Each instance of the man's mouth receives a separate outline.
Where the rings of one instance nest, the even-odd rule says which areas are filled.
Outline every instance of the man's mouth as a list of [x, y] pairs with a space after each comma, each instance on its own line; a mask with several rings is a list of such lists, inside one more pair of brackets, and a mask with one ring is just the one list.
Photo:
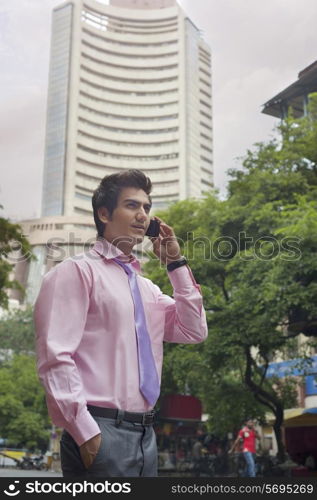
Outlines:
[[132, 225], [133, 228], [142, 230], [143, 232], [145, 229], [145, 227], [141, 225]]

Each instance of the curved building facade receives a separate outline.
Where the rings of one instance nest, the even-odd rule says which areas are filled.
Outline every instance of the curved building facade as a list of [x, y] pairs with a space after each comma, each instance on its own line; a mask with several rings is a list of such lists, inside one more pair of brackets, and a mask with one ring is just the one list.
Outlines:
[[175, 0], [113, 0], [109, 3], [93, 0], [80, 0], [65, 3], [53, 10], [48, 101], [42, 215], [91, 215], [91, 199], [93, 191], [104, 175], [132, 168], [140, 168], [153, 181], [153, 209], [165, 208], [171, 202], [190, 197], [199, 197], [213, 185], [212, 156], [211, 58], [209, 49], [200, 32], [187, 17]]
[[19, 222], [22, 228], [24, 234], [27, 238], [31, 246], [33, 255], [36, 259], [32, 259], [29, 253], [22, 255], [20, 250], [12, 251], [7, 261], [15, 266], [10, 279], [16, 279], [24, 289], [23, 293], [20, 289], [12, 289], [9, 294], [10, 298], [22, 303], [24, 302], [33, 304], [38, 294], [43, 277], [50, 269], [65, 259], [88, 251], [96, 239], [96, 230], [94, 222], [91, 217], [78, 216], [61, 216], [43, 217], [38, 219], [26, 220]]

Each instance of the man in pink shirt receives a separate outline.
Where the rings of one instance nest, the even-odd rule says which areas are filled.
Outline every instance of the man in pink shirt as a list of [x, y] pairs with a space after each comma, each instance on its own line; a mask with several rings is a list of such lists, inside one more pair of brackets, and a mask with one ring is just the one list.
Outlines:
[[[163, 358], [163, 341], [181, 343], [199, 343], [207, 338], [207, 327], [201, 292], [185, 259], [181, 256], [179, 244], [172, 228], [160, 220], [160, 235], [152, 240], [154, 253], [166, 268], [174, 291], [172, 298], [162, 293], [158, 287], [140, 274], [140, 264], [132, 254], [132, 248], [143, 240], [150, 222], [151, 197], [151, 180], [138, 170], [130, 170], [105, 177], [94, 193], [92, 201], [98, 238], [91, 251], [66, 260], [54, 268], [44, 277], [34, 312], [39, 377], [45, 388], [48, 410], [54, 424], [64, 428], [61, 443], [61, 458], [64, 477], [127, 476], [157, 476], [157, 459], [156, 438], [153, 429], [153, 408], [158, 397]], [[141, 352], [145, 344], [148, 350], [146, 356]]]

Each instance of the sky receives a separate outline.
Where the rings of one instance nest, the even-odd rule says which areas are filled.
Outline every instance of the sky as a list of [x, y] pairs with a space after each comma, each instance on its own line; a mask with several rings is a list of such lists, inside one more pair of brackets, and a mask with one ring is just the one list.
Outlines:
[[[276, 119], [260, 112], [264, 103], [296, 80], [299, 72], [317, 59], [317, 1], [312, 0], [179, 0], [182, 6], [190, 18], [202, 32], [212, 51], [213, 118], [214, 136], [214, 179], [221, 196], [225, 196], [228, 179], [226, 172], [229, 168], [238, 168], [247, 150], [253, 148], [255, 143], [269, 140], [277, 123]], [[51, 12], [53, 7], [60, 4], [61, 0], [0, 0], [0, 204], [4, 207], [0, 212], [0, 216], [16, 221], [40, 216], [42, 178], [44, 158], [45, 125], [49, 59]]]

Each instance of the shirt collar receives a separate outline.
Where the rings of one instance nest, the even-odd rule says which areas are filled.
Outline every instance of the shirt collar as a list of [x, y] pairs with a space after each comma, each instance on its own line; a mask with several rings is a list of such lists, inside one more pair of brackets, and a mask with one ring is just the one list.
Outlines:
[[141, 272], [141, 268], [139, 260], [132, 254], [127, 256], [117, 247], [104, 238], [98, 238], [93, 247], [93, 250], [104, 257], [107, 261], [116, 258], [118, 258], [124, 262], [130, 264], [139, 272]]

